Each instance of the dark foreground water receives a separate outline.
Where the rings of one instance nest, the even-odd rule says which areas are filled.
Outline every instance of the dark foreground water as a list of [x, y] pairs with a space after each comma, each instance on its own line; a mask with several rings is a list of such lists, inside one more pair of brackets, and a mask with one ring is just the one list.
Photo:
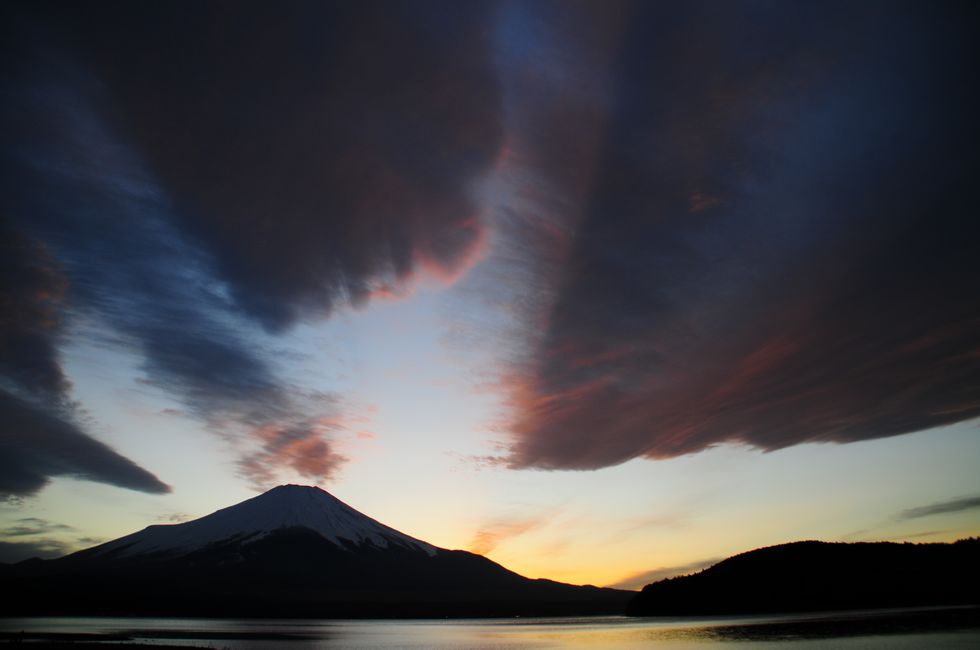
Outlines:
[[479, 650], [525, 648], [648, 648], [685, 650], [731, 648], [750, 650], [769, 648], [809, 650], [836, 648], [856, 650], [942, 648], [975, 650], [980, 647], [980, 611], [976, 608], [917, 610], [881, 610], [870, 612], [798, 614], [782, 616], [698, 619], [601, 617], [550, 619], [499, 619], [423, 621], [368, 620], [346, 621], [324, 620], [238, 620], [131, 618], [0, 618], [0, 644], [22, 643], [26, 646], [56, 642], [97, 642], [109, 645], [131, 643], [250, 650], [270, 649], [305, 650], [356, 648], [457, 650], [465, 647]]

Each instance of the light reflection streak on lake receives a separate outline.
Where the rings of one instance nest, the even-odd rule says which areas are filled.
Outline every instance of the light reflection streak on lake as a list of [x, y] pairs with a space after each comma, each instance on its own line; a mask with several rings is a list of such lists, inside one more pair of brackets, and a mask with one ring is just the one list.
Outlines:
[[[814, 650], [829, 648], [863, 650], [929, 648], [972, 649], [980, 647], [980, 626], [969, 624], [908, 626], [905, 621], [935, 621], [929, 609], [910, 613], [892, 610], [869, 613], [829, 614], [797, 614], [782, 616], [724, 618], [654, 618], [600, 617], [548, 619], [406, 620], [229, 620], [145, 618], [39, 618], [0, 619], [0, 629], [5, 633], [84, 635], [124, 635], [136, 642], [237, 650], [263, 650], [282, 647], [288, 650], [333, 650], [343, 648], [370, 648], [418, 650], [545, 648], [600, 648], [621, 649], [643, 647], [680, 650], [715, 649], [724, 647]], [[975, 622], [977, 609], [964, 609], [972, 618]], [[943, 617], [951, 610], [938, 610]]]

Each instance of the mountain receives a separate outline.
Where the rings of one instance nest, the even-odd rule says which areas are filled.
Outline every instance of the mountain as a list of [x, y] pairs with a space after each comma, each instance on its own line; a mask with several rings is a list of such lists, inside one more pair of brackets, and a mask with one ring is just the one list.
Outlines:
[[0, 570], [6, 593], [18, 595], [4, 615], [105, 615], [363, 617], [567, 615], [621, 613], [632, 592], [528, 579], [476, 554], [439, 548], [377, 522], [319, 488], [287, 485], [193, 521], [171, 525], [154, 525], [133, 534], [54, 560], [29, 560]]
[[156, 525], [82, 552], [88, 558], [105, 557], [123, 558], [159, 554], [180, 554], [203, 550], [211, 545], [224, 544], [234, 539], [241, 543], [255, 542], [283, 529], [305, 529], [315, 532], [335, 545], [352, 549], [364, 546], [382, 548], [397, 547], [408, 550], [423, 551], [430, 556], [439, 551], [436, 547], [408, 536], [367, 517], [322, 489], [296, 485], [283, 485], [234, 506], [222, 509], [199, 519], [177, 525]]
[[832, 543], [807, 541], [762, 548], [731, 557], [696, 574], [664, 580], [648, 585], [632, 599], [627, 608], [627, 614], [637, 616], [738, 614], [973, 604], [980, 604], [980, 539], [973, 538], [950, 544], [874, 543]]

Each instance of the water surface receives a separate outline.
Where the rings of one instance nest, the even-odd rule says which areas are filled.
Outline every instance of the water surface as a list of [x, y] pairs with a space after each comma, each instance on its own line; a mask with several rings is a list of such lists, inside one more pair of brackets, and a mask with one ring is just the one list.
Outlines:
[[938, 610], [880, 610], [872, 612], [796, 614], [783, 616], [720, 618], [635, 618], [619, 617], [441, 620], [261, 620], [141, 618], [0, 618], [0, 629], [7, 640], [23, 635], [24, 642], [40, 638], [101, 640], [108, 645], [125, 640], [155, 644], [252, 650], [283, 648], [287, 650], [333, 650], [343, 648], [370, 648], [420, 650], [544, 648], [600, 648], [621, 649], [642, 647], [685, 650], [730, 648], [800, 650], [831, 648], [870, 650], [926, 648], [980, 649], [980, 626], [976, 607]]

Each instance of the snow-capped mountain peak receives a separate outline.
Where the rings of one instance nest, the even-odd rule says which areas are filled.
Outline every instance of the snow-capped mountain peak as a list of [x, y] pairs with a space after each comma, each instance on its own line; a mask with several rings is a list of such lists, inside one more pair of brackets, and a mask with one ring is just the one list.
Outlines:
[[234, 539], [246, 543], [255, 541], [281, 529], [306, 528], [315, 531], [329, 541], [343, 548], [348, 544], [373, 546], [387, 548], [393, 545], [423, 551], [432, 556], [440, 549], [382, 524], [359, 512], [317, 486], [281, 485], [255, 497], [192, 521], [179, 524], [150, 526], [143, 530], [107, 543], [94, 549], [99, 555], [111, 553], [117, 556], [130, 556], [161, 552], [197, 550], [216, 543]]

